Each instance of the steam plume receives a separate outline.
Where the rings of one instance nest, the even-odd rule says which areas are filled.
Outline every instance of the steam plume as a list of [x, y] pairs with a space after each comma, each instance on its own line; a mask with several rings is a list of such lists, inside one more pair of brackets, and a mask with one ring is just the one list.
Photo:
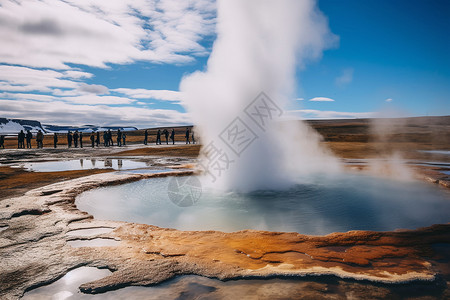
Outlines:
[[271, 122], [265, 130], [249, 125], [259, 137], [239, 155], [234, 156], [227, 145], [218, 137], [236, 117], [242, 116], [245, 109], [260, 92], [264, 91], [281, 109], [285, 108], [291, 99], [295, 99], [295, 76], [297, 69], [303, 67], [307, 60], [320, 58], [323, 50], [331, 45], [337, 39], [329, 30], [326, 18], [317, 8], [315, 1], [279, 0], [219, 0], [217, 4], [217, 36], [205, 71], [193, 73], [182, 80], [180, 89], [183, 93], [186, 107], [197, 127], [204, 145], [214, 142], [217, 147], [229, 152], [230, 159], [235, 161], [229, 165], [229, 169], [217, 175], [216, 187], [243, 191], [272, 188], [281, 188], [290, 184], [302, 174], [325, 171], [336, 167], [336, 161], [330, 156], [325, 154], [319, 146], [319, 137], [304, 124], [286, 126], [284, 122]]

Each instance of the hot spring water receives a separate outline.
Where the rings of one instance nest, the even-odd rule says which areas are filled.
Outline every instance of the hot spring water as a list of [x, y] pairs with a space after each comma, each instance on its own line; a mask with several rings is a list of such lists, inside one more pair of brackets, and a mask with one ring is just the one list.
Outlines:
[[101, 188], [85, 192], [77, 197], [76, 204], [78, 208], [91, 214], [96, 218], [101, 219], [143, 223], [183, 230], [217, 230], [229, 232], [247, 229], [278, 231], [291, 231], [307, 234], [321, 235], [336, 232], [343, 232], [351, 230], [367, 230], [386, 231], [400, 228], [413, 229], [439, 223], [446, 223], [450, 221], [450, 195], [448, 191], [426, 183], [416, 182], [395, 182], [391, 180], [361, 175], [343, 173], [334, 178], [323, 178], [319, 176], [310, 179], [308, 183], [298, 184], [286, 190], [277, 191], [273, 190], [258, 191], [247, 193], [215, 193], [211, 190], [204, 189], [200, 198], [193, 206], [181, 207], [171, 201], [168, 194], [168, 188], [171, 177], [149, 179], [117, 186]]

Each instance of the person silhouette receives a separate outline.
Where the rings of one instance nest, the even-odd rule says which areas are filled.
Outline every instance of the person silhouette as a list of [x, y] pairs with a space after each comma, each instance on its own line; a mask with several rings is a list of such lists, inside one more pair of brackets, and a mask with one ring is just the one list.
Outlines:
[[166, 141], [167, 146], [168, 144], [169, 133], [167, 129], [164, 129], [163, 133], [165, 137]]
[[103, 134], [103, 138], [104, 146], [107, 147], [109, 146], [108, 141], [109, 143], [108, 139], [108, 135], [107, 131], [104, 131]]
[[31, 130], [27, 130], [26, 137], [26, 148], [32, 149], [30, 148], [32, 148], [31, 141], [33, 136], [31, 132], [29, 131]]
[[96, 132], [92, 131], [90, 137], [91, 143], [91, 147], [94, 148], [95, 146], [95, 133]]
[[72, 144], [73, 137], [71, 131], [69, 130], [67, 135], [68, 147], [69, 148], [71, 148]]
[[4, 135], [0, 135], [0, 148], [5, 149], [4, 143], [5, 139], [5, 136]]
[[122, 131], [121, 133], [120, 129], [118, 129], [117, 136], [117, 146], [121, 147], [122, 143]]
[[185, 139], [186, 137], [186, 144], [190, 144], [190, 133], [189, 128], [186, 128]]
[[101, 132], [97, 131], [96, 138], [96, 146], [99, 147], [100, 141], [100, 133]]
[[195, 140], [194, 131], [192, 131], [192, 143], [194, 144], [197, 142]]
[[54, 148], [57, 148], [57, 145], [58, 139], [56, 131], [53, 136], [53, 140]]
[[126, 135], [124, 131], [122, 134], [122, 138], [123, 142], [122, 145], [125, 146], [126, 146]]
[[159, 128], [157, 132], [156, 145], [160, 144], [158, 145], [161, 145], [161, 131]]
[[146, 129], [144, 133], [144, 145], [147, 145], [148, 141], [148, 130]]
[[19, 149], [23, 149], [25, 148], [24, 144], [25, 138], [25, 134], [22, 129], [18, 135], [18, 147]]
[[75, 149], [76, 148], [78, 148], [78, 142], [79, 136], [78, 131], [75, 131], [73, 135], [73, 140]]
[[43, 138], [44, 138], [43, 134], [41, 130], [39, 130], [36, 136], [37, 148], [43, 148]]
[[175, 142], [175, 132], [173, 128], [172, 127], [172, 129], [170, 137], [171, 141], [172, 140], [174, 146]]
[[110, 129], [109, 129], [107, 134], [108, 136], [108, 143], [110, 146], [114, 146], [113, 142], [112, 133]]

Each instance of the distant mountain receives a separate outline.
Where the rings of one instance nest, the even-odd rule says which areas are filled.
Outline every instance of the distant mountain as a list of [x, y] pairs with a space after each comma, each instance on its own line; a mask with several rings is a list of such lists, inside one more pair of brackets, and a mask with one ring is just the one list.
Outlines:
[[135, 127], [108, 126], [82, 125], [84, 126], [65, 126], [42, 124], [39, 121], [31, 120], [11, 119], [5, 118], [0, 118], [0, 134], [5, 135], [17, 135], [22, 129], [25, 133], [28, 129], [35, 134], [39, 129], [45, 133], [66, 133], [70, 130], [71, 131], [77, 131], [87, 133], [94, 131], [105, 131], [109, 130], [116, 131], [119, 129], [123, 131], [130, 131], [139, 130]]
[[116, 131], [119, 129], [122, 131], [130, 131], [139, 130], [135, 127], [131, 127], [111, 126], [97, 126], [93, 125], [73, 126], [65, 126], [53, 125], [43, 124], [43, 128], [45, 128], [46, 132], [52, 133], [56, 132], [57, 133], [66, 133], [69, 131], [73, 131], [71, 132], [77, 131], [85, 133], [88, 133], [94, 131], [105, 131], [109, 130]]
[[29, 130], [34, 133], [35, 133], [39, 130], [43, 131], [44, 133], [46, 132], [39, 121], [30, 120], [12, 119], [4, 118], [0, 118], [0, 134], [7, 135], [9, 135], [18, 134], [22, 129], [25, 133], [28, 129]]

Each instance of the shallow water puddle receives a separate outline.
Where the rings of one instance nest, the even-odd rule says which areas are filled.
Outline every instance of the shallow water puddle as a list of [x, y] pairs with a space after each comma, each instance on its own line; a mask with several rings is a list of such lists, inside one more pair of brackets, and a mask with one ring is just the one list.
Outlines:
[[43, 172], [49, 172], [68, 171], [77, 170], [100, 169], [106, 169], [111, 168], [115, 170], [127, 170], [132, 169], [145, 168], [151, 166], [145, 162], [136, 161], [128, 159], [79, 159], [77, 160], [49, 161], [47, 162], [36, 162], [20, 164], [12, 167], [22, 167], [28, 171]]
[[81, 267], [68, 272], [65, 276], [64, 276], [58, 280], [48, 285], [40, 287], [25, 293], [24, 297], [22, 299], [32, 300], [36, 299], [50, 299], [54, 300], [73, 299], [88, 299], [95, 296], [82, 294], [78, 289], [81, 284], [100, 279], [111, 274], [112, 272], [106, 269], [100, 269], [92, 267]]
[[287, 278], [253, 279], [222, 281], [194, 275], [180, 276], [154, 286], [144, 287], [139, 286], [123, 288], [95, 295], [80, 293], [79, 285], [103, 278], [111, 274], [109, 270], [90, 267], [81, 267], [67, 273], [64, 277], [48, 285], [27, 292], [22, 299], [30, 300], [45, 299], [59, 300], [68, 299], [101, 299], [116, 300], [131, 299], [135, 300], [172, 299], [266, 299], [326, 299], [330, 298], [343, 299], [353, 298], [358, 299], [392, 299], [430, 295], [430, 286], [425, 283], [417, 283], [409, 285], [394, 285], [388, 288], [375, 286], [365, 283], [354, 282], [328, 277], [306, 278]]

